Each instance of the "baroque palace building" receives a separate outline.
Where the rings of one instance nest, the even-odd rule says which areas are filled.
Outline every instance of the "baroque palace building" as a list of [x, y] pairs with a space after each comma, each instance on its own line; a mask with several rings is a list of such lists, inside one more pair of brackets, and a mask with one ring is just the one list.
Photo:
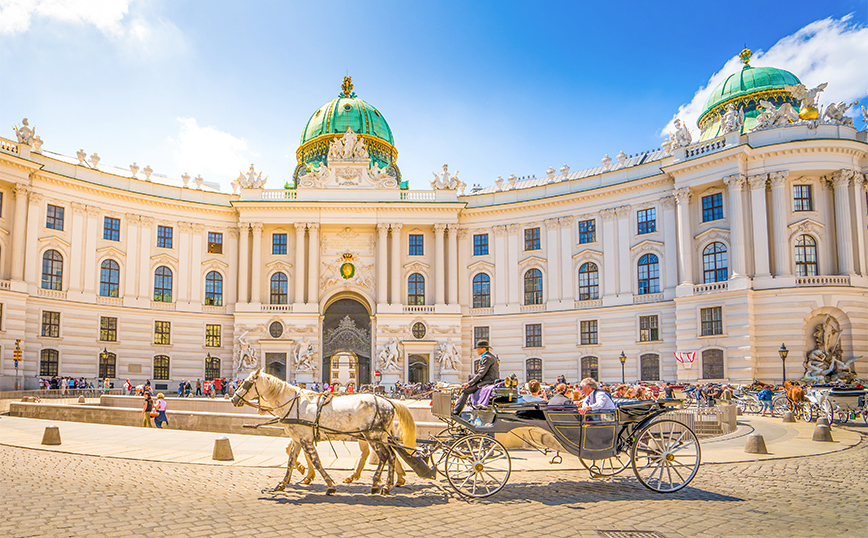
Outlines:
[[[844, 114], [845, 104], [817, 109], [818, 88], [809, 91], [789, 72], [746, 64], [713, 92], [699, 121], [701, 136], [696, 142], [682, 124], [658, 151], [604, 158], [600, 166], [578, 171], [549, 169], [545, 177], [498, 179], [493, 187], [469, 189], [444, 166], [426, 190], [409, 190], [401, 174], [391, 129], [379, 111], [356, 96], [348, 78], [339, 97], [316, 110], [303, 130], [292, 181], [280, 189], [267, 188], [253, 168], [239, 176], [230, 195], [186, 173], [178, 183], [134, 165], [121, 169], [100, 164], [98, 154], [68, 157], [48, 152], [28, 124], [16, 129], [17, 140], [0, 139], [0, 386], [34, 388], [40, 375], [151, 381], [160, 389], [174, 389], [181, 379], [237, 378], [258, 367], [290, 381], [393, 382], [461, 381], [471, 372], [474, 341], [488, 338], [501, 360], [501, 374], [552, 381], [561, 373], [571, 381], [588, 375], [610, 382], [622, 379], [651, 381], [752, 380], [781, 381], [779, 346], [787, 345], [787, 377], [800, 379], [812, 358], [867, 376], [868, 316], [868, 241], [865, 173], [868, 168], [868, 142]], [[23, 351], [16, 370], [15, 347]]]

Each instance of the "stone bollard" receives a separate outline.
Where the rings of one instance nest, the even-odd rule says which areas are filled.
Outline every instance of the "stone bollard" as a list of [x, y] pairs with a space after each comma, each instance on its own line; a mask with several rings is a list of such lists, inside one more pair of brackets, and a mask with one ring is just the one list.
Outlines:
[[742, 409], [737, 407], [736, 415], [738, 416], [742, 416], [744, 413]]
[[822, 424], [818, 423], [814, 430], [812, 440], [820, 442], [833, 442], [830, 425]]
[[228, 393], [223, 395], [223, 398], [227, 400], [231, 398], [231, 397]]
[[768, 453], [762, 434], [755, 433], [748, 436], [747, 441], [745, 447], [745, 452], [753, 454], [768, 454]]
[[823, 417], [819, 417], [817, 420], [817, 425], [819, 426], [821, 425], [830, 426], [828, 419], [824, 416]]
[[60, 434], [59, 427], [52, 425], [45, 428], [44, 433], [41, 444], [44, 445], [61, 445], [61, 438]]
[[235, 459], [231, 448], [230, 440], [226, 437], [218, 437], [215, 441], [212, 457], [213, 460], [220, 461], [231, 461]]
[[86, 402], [85, 397], [82, 395], [80, 395], [78, 399], [78, 403], [81, 404], [85, 404]]
[[790, 411], [787, 411], [783, 413], [782, 418], [784, 423], [795, 423], [796, 421], [794, 414]]

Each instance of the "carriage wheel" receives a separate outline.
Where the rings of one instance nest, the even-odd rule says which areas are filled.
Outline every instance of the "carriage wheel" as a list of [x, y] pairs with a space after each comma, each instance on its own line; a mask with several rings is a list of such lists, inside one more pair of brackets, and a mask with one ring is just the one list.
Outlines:
[[817, 416], [815, 412], [814, 407], [810, 402], [803, 402], [802, 405], [803, 415], [806, 422], [812, 422]]
[[773, 402], [773, 413], [782, 416], [784, 412], [789, 411], [790, 409], [788, 400], [784, 397], [777, 397]]
[[762, 406], [760, 402], [757, 400], [751, 400], [748, 404], [748, 412], [755, 414], [759, 414], [762, 410]]
[[833, 407], [831, 402], [828, 399], [823, 401], [821, 412], [821, 415], [825, 415], [826, 418], [830, 426], [834, 423], [834, 412]]
[[619, 453], [614, 456], [604, 459], [589, 459], [579, 458], [582, 464], [594, 477], [607, 476], [613, 476], [619, 473], [628, 467], [631, 463], [631, 459], [629, 453]]
[[455, 442], [446, 454], [445, 463], [445, 473], [450, 484], [458, 493], [464, 496], [474, 498], [484, 498], [495, 494], [505, 486], [511, 471], [511, 460], [505, 447], [493, 438], [486, 435], [474, 434], [462, 438]]
[[863, 420], [867, 426], [868, 424], [868, 407], [865, 408], [864, 407], [861, 413]]
[[680, 490], [692, 480], [699, 468], [701, 457], [699, 442], [693, 431], [684, 424], [674, 420], [659, 420], [641, 429], [632, 448], [632, 464], [635, 475], [646, 488], [661, 493], [670, 493]]
[[849, 421], [850, 417], [850, 412], [846, 410], [839, 409], [837, 412], [838, 418], [838, 420], [841, 425], [845, 424]]

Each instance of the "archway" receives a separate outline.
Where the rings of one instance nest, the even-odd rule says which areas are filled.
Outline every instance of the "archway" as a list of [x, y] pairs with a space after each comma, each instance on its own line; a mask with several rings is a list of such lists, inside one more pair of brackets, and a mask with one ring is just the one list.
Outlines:
[[408, 381], [411, 383], [427, 383], [429, 380], [429, 361], [427, 355], [417, 354], [411, 354], [408, 358]]
[[323, 316], [322, 357], [322, 381], [329, 384], [338, 381], [344, 383], [350, 380], [358, 386], [371, 383], [371, 319], [367, 308], [358, 300], [350, 298], [341, 298], [328, 305]]

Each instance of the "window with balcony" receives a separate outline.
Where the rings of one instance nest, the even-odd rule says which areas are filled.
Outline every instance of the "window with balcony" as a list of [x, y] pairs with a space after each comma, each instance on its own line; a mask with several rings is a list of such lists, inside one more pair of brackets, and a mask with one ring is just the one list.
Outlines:
[[62, 290], [63, 268], [63, 259], [61, 254], [57, 250], [49, 249], [43, 255], [41, 289], [54, 290], [58, 291]]
[[218, 271], [209, 271], [206, 276], [205, 301], [204, 305], [215, 306], [222, 306], [223, 292], [223, 277]]
[[725, 282], [728, 278], [727, 250], [725, 244], [718, 242], [714, 242], [706, 246], [703, 252], [703, 283]]
[[659, 284], [659, 261], [657, 256], [653, 254], [645, 254], [640, 259], [638, 265], [638, 294], [641, 295], [659, 293], [660, 289]]
[[155, 270], [154, 291], [154, 301], [172, 303], [173, 281], [173, 274], [171, 269], [165, 266], [160, 266]]
[[99, 295], [103, 297], [119, 297], [119, 265], [115, 260], [107, 259], [101, 263], [100, 272], [100, 286]]
[[270, 281], [270, 304], [274, 304], [278, 305], [283, 304], [288, 304], [288, 278], [286, 274], [282, 272], [277, 272], [272, 275]]
[[796, 242], [795, 252], [796, 276], [802, 277], [807, 276], [818, 276], [817, 248], [816, 241], [811, 235], [804, 234], [799, 236]]
[[413, 273], [408, 278], [408, 305], [413, 306], [421, 306], [425, 305], [425, 280], [424, 276], [418, 273]]

